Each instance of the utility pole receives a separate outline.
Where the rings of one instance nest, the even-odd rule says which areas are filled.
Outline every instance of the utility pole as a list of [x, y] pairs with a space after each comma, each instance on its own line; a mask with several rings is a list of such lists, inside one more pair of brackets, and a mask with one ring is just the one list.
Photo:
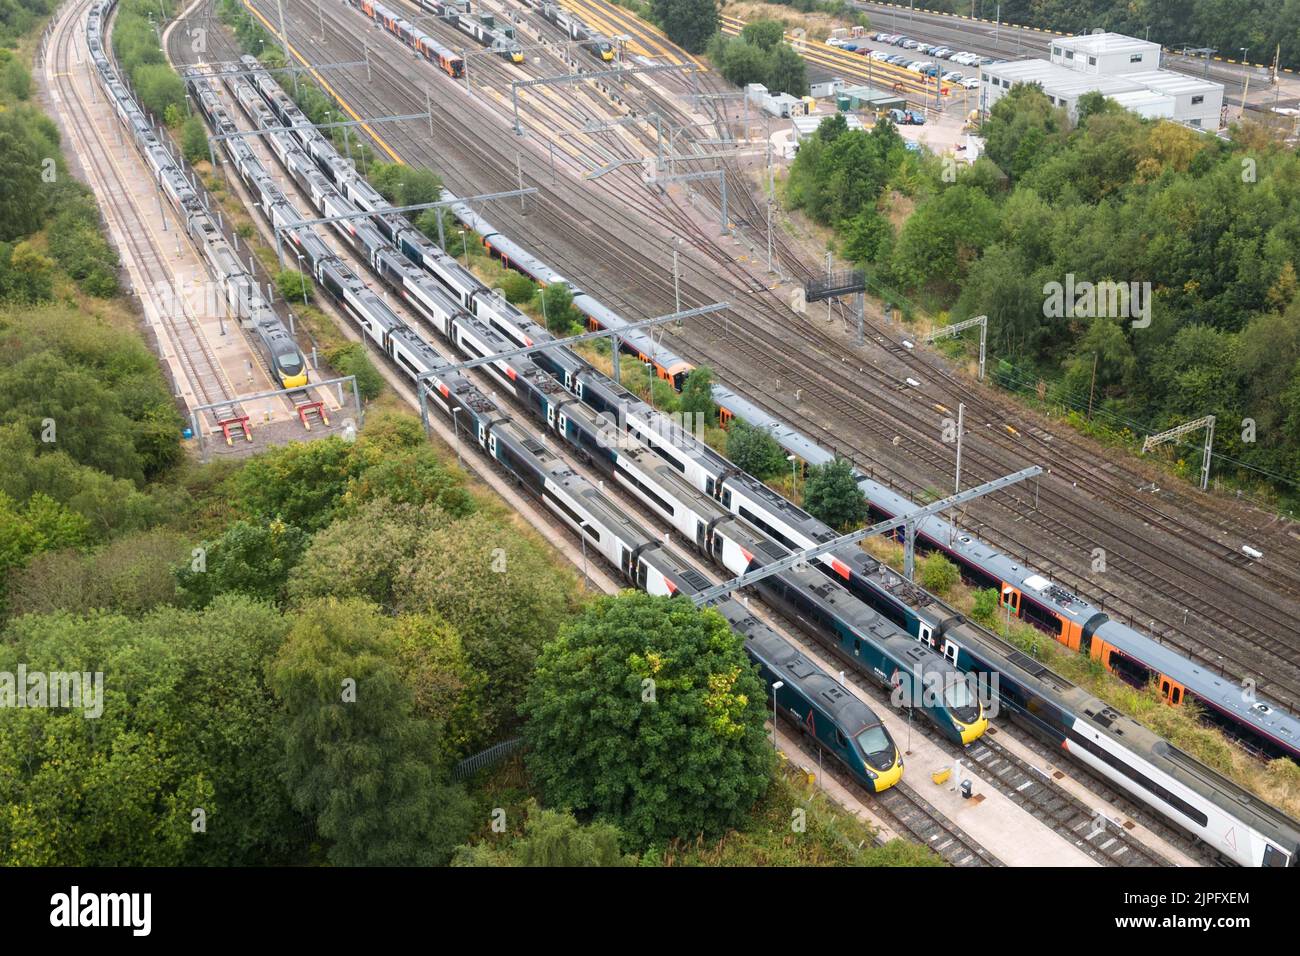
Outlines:
[[959, 403], [958, 411], [956, 441], [956, 453], [954, 494], [960, 493], [961, 466], [964, 417], [964, 403]]

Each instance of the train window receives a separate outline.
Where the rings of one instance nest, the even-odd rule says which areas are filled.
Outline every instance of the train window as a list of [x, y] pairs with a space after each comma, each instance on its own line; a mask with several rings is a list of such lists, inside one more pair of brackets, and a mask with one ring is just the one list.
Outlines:
[[1266, 844], [1262, 865], [1266, 867], [1284, 867], [1288, 865], [1289, 855], [1270, 844]]
[[860, 654], [861, 646], [861, 642], [859, 638], [855, 637], [854, 640], [854, 654], [856, 655]]
[[1172, 693], [1171, 702], [1176, 705], [1180, 703], [1181, 692], [1181, 688], [1177, 687], [1174, 687]]
[[836, 727], [835, 732], [835, 740], [837, 745], [842, 748], [847, 747], [848, 741], [840, 730]]
[[1144, 665], [1130, 658], [1116, 650], [1111, 650], [1108, 659], [1108, 669], [1127, 682], [1142, 688], [1151, 682], [1152, 672]]
[[1170, 692], [1170, 684], [1168, 680], [1164, 680], [1161, 685], [1161, 689], [1162, 695], [1168, 697]]

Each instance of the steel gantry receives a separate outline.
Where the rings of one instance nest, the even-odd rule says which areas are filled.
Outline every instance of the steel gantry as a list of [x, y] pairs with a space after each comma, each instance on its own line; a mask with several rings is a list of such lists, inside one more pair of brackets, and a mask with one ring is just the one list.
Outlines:
[[985, 374], [987, 329], [988, 319], [987, 315], [981, 315], [963, 321], [946, 326], [928, 333], [923, 340], [927, 343], [931, 343], [939, 339], [956, 335], [976, 325], [980, 326], [978, 380], [983, 381]]
[[692, 598], [697, 606], [702, 606], [727, 595], [735, 590], [749, 586], [774, 574], [807, 567], [811, 561], [844, 546], [853, 545], [869, 537], [890, 531], [902, 526], [906, 531], [904, 576], [911, 581], [914, 570], [914, 540], [918, 523], [925, 518], [979, 497], [995, 492], [1042, 473], [1041, 466], [1031, 466], [1014, 473], [990, 481], [908, 513], [838, 537], [815, 547], [802, 550], [752, 571], [699, 592]]
[[1143, 443], [1142, 451], [1143, 455], [1153, 448], [1181, 437], [1186, 434], [1204, 429], [1206, 430], [1201, 467], [1201, 489], [1206, 491], [1210, 473], [1214, 432], [1216, 416], [1210, 415], [1185, 423], [1157, 434], [1148, 436]]
[[514, 118], [514, 130], [517, 135], [524, 135], [519, 116], [518, 92], [520, 88], [550, 85], [563, 85], [578, 82], [593, 81], [608, 78], [620, 78], [633, 75], [675, 71], [688, 71], [694, 80], [698, 75], [698, 68], [691, 64], [647, 66], [565, 74], [555, 76], [513, 81], [511, 85], [512, 102]]

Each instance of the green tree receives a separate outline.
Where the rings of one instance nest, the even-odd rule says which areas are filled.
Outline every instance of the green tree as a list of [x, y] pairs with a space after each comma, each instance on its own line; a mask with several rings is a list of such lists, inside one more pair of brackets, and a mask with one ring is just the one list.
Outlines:
[[764, 732], [764, 688], [744, 653], [741, 639], [714, 610], [697, 610], [687, 598], [662, 598], [632, 593], [599, 599], [544, 650], [524, 707], [529, 768], [549, 804], [569, 807], [612, 824], [640, 843], [702, 834], [715, 835], [737, 824], [767, 786], [772, 770], [772, 751]]
[[533, 799], [527, 803], [525, 832], [500, 849], [482, 843], [458, 848], [451, 866], [586, 867], [618, 867], [635, 865], [634, 858], [622, 854], [619, 847], [621, 834], [617, 827], [600, 822], [581, 825], [570, 812], [541, 808]]
[[301, 604], [325, 597], [360, 598], [390, 611], [394, 609], [399, 583], [409, 572], [428, 535], [451, 522], [452, 517], [433, 504], [399, 503], [380, 497], [359, 504], [352, 513], [340, 517], [313, 536], [301, 560], [293, 570], [288, 583], [290, 602]]
[[138, 620], [100, 612], [86, 616], [31, 614], [11, 622], [0, 641], [0, 670], [13, 672], [21, 660], [32, 671], [102, 672], [102, 714], [88, 720], [80, 709], [32, 708], [9, 710], [0, 725], [0, 798], [9, 811], [0, 816], [0, 862], [6, 865], [152, 866], [173, 865], [276, 865], [300, 859], [305, 852], [303, 820], [294, 813], [276, 773], [281, 757], [279, 708], [268, 691], [263, 674], [284, 635], [284, 622], [274, 610], [246, 599], [220, 599], [203, 612], [164, 608]]
[[183, 122], [181, 130], [181, 143], [183, 155], [186, 161], [192, 165], [209, 158], [209, 151], [207, 134], [202, 119], [196, 115], [191, 115]]
[[31, 92], [31, 75], [23, 64], [17, 58], [9, 60], [5, 65], [3, 72], [3, 86], [16, 100], [27, 100]]
[[293, 303], [309, 304], [315, 299], [315, 289], [313, 281], [308, 273], [295, 268], [285, 268], [276, 273], [274, 280], [277, 292], [286, 302]]
[[384, 386], [384, 378], [371, 359], [364, 345], [354, 342], [349, 342], [330, 350], [325, 358], [340, 376], [355, 375], [358, 393], [363, 401], [370, 401], [376, 398], [382, 393]]
[[805, 487], [804, 505], [809, 512], [832, 528], [843, 529], [861, 526], [868, 516], [868, 507], [865, 497], [856, 482], [851, 463], [847, 459], [837, 458], [825, 464], [810, 468]]
[[461, 787], [451, 782], [434, 757], [441, 749], [432, 723], [413, 714], [412, 698], [394, 663], [396, 653], [388, 620], [364, 602], [327, 600], [304, 606], [271, 668], [271, 685], [286, 711], [282, 776], [296, 808], [314, 818], [319, 833], [331, 842], [327, 858], [338, 866], [443, 865], [471, 830], [473, 807]]
[[924, 589], [940, 597], [947, 597], [953, 588], [960, 580], [960, 572], [956, 565], [940, 552], [933, 552], [919, 559], [917, 566], [919, 582]]
[[698, 366], [689, 373], [683, 381], [680, 396], [680, 408], [682, 413], [699, 416], [698, 420], [709, 426], [716, 425], [718, 416], [718, 408], [712, 397], [713, 373], [709, 366]]
[[577, 597], [575, 576], [570, 566], [561, 566], [530, 537], [521, 535], [517, 527], [478, 513], [427, 532], [414, 560], [407, 565], [395, 585], [395, 606], [403, 613], [435, 613], [459, 632], [471, 665], [488, 676], [482, 733], [491, 741], [503, 737], [516, 722], [518, 706], [532, 677], [538, 653], [572, 615]]
[[563, 282], [552, 282], [541, 289], [541, 306], [546, 326], [551, 331], [560, 335], [569, 334], [575, 326], [580, 326], [582, 322], [581, 313], [573, 306], [573, 294], [571, 288]]
[[277, 604], [283, 599], [289, 574], [301, 558], [306, 538], [301, 530], [275, 518], [263, 525], [239, 520], [215, 540], [203, 543], [201, 553], [177, 570], [177, 584], [190, 602], [197, 607], [207, 606], [217, 594], [236, 592]]
[[710, 39], [718, 31], [719, 11], [717, 0], [650, 0], [654, 19], [664, 30], [668, 38], [689, 52], [697, 54], [703, 52]]
[[786, 458], [781, 447], [767, 430], [754, 427], [742, 419], [734, 418], [727, 427], [726, 456], [739, 468], [757, 477], [766, 479], [780, 474], [785, 470]]
[[250, 520], [269, 521], [278, 518], [309, 533], [318, 530], [331, 522], [340, 500], [362, 468], [363, 462], [354, 453], [354, 444], [336, 437], [275, 447], [249, 460], [230, 482], [235, 506], [248, 515]]

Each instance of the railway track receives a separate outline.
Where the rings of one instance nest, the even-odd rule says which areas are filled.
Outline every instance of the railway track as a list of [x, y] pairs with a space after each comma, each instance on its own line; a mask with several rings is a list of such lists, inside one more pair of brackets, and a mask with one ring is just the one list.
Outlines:
[[[77, 0], [69, 11], [56, 20], [49, 36], [45, 56], [54, 55], [54, 92], [69, 121], [62, 126], [77, 145], [87, 175], [94, 180], [97, 195], [105, 205], [105, 214], [117, 220], [129, 254], [150, 288], [181, 289], [181, 279], [168, 265], [148, 213], [123, 184], [139, 178], [130, 174], [117, 157], [123, 151], [135, 152], [118, 125], [118, 142], [111, 142], [93, 119], [85, 92], [75, 81], [74, 76], [93, 68], [85, 42], [83, 24], [91, 0]], [[170, 299], [181, 307], [157, 309], [159, 318], [190, 385], [201, 404], [216, 405], [204, 413], [213, 425], [242, 416], [244, 411], [184, 296], [172, 295]], [[97, 79], [91, 76], [92, 98], [98, 95]], [[137, 289], [137, 294], [147, 295], [149, 291]]]
[[[1274, 632], [1287, 631], [1289, 604], [1273, 605], [1239, 569], [1223, 575], [1202, 559], [1179, 565], [1165, 529], [1114, 523], [1109, 502], [1092, 500], [1064, 479], [1058, 488], [1044, 482], [1042, 503], [1055, 509], [1051, 521], [1032, 512], [1033, 502], [1020, 494], [974, 508], [979, 534], [1138, 624], [1156, 621], [1158, 635], [1213, 668], [1255, 676], [1263, 693], [1294, 701], [1300, 681], [1294, 661], [1277, 666]], [[939, 440], [940, 416], [900, 397], [898, 373], [877, 370], [864, 357], [844, 371], [826, 363], [825, 352], [844, 352], [844, 343], [820, 331], [811, 319], [793, 319], [783, 304], [745, 272], [745, 307], [733, 307], [727, 321], [745, 334], [728, 338], [725, 351], [692, 335], [674, 340], [674, 348], [686, 358], [710, 363], [729, 381], [752, 381], [755, 369], [801, 390], [794, 402], [779, 388], [764, 394], [765, 405], [797, 423], [814, 438], [837, 446], [878, 477], [913, 494], [927, 491], [949, 467], [950, 449]], [[670, 311], [672, 281], [651, 251], [668, 247], [662, 234], [609, 194], [629, 181], [617, 171], [600, 190], [550, 191], [530, 202], [527, 216], [501, 206], [490, 215], [508, 232], [547, 255], [610, 306], [632, 317], [647, 313], [647, 305]], [[425, 138], [395, 127], [382, 133], [405, 158], [443, 170], [454, 189], [475, 191], [513, 187], [517, 176], [511, 154], [522, 147], [515, 136], [490, 121], [473, 128], [435, 110], [436, 153]], [[336, 84], [361, 111], [392, 113], [396, 97], [418, 110], [424, 108], [406, 73], [393, 62], [376, 62], [379, 83], [364, 85], [340, 76]], [[315, 19], [287, 5], [292, 39], [316, 62], [342, 59], [359, 51], [359, 44], [348, 49], [346, 10], [329, 12], [336, 21], [329, 46], [318, 46], [312, 38]], [[682, 281], [683, 306], [730, 297], [734, 303], [743, 268], [731, 262], [718, 283], [716, 254]], [[1017, 462], [966, 445], [972, 480], [1018, 468]], [[550, 180], [545, 162], [533, 149], [521, 148], [525, 183], [546, 189]], [[1085, 572], [1092, 547], [1103, 547], [1110, 559], [1112, 580]], [[479, 81], [503, 82], [504, 63], [478, 70]], [[1217, 621], [1198, 634], [1187, 619], [1193, 610]], [[863, 406], [863, 373], [874, 371], [870, 410]], [[846, 441], [844, 419], [875, 442]], [[1023, 547], [1026, 525], [1034, 529], [1034, 547]], [[878, 460], [879, 449], [892, 447], [889, 464]], [[1063, 471], [1069, 463], [1054, 458], [1048, 466]], [[984, 405], [990, 417], [1003, 415], [995, 406]], [[1096, 469], [1078, 466], [1090, 480]], [[1175, 598], [1152, 593], [1167, 588]], [[430, 73], [433, 83], [449, 82]]]

